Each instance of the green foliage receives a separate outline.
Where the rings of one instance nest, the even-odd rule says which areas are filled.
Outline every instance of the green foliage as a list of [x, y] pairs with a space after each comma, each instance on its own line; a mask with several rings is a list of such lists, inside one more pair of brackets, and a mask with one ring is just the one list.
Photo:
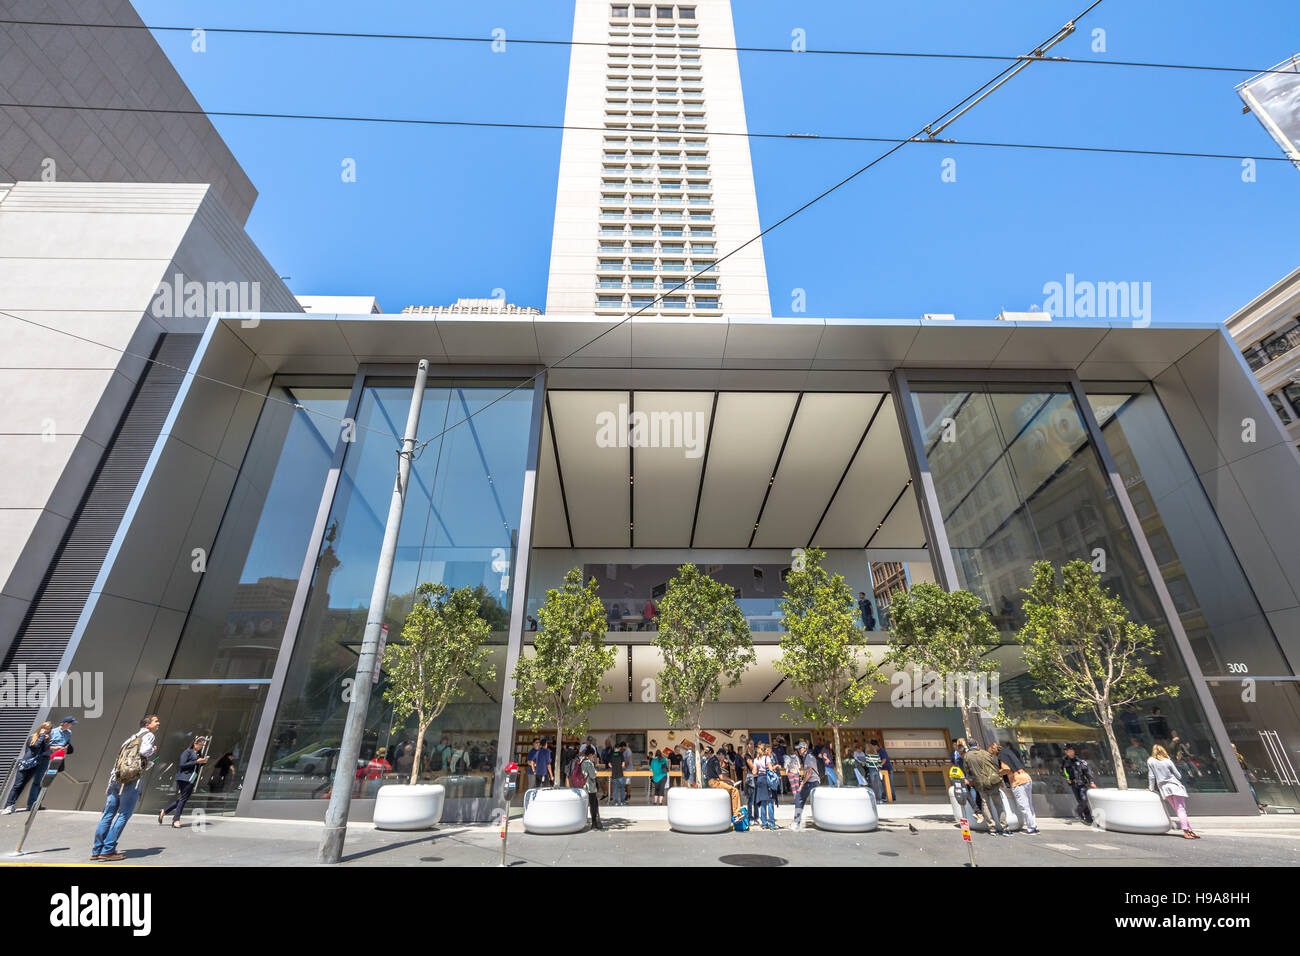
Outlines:
[[598, 585], [593, 577], [584, 588], [580, 567], [567, 572], [561, 589], [549, 589], [544, 603], [537, 612], [539, 627], [533, 642], [534, 654], [520, 656], [514, 671], [516, 716], [520, 723], [531, 728], [555, 729], [557, 733], [557, 750], [565, 734], [586, 734], [589, 711], [600, 702], [601, 692], [609, 687], [601, 684], [602, 677], [616, 662], [616, 648], [605, 645], [606, 612], [598, 596]]
[[792, 723], [831, 727], [835, 733], [836, 765], [842, 763], [837, 729], [857, 719], [876, 694], [876, 685], [887, 680], [867, 655], [865, 634], [858, 623], [856, 601], [841, 574], [832, 576], [821, 566], [825, 554], [819, 549], [809, 549], [803, 553], [803, 562], [787, 574], [785, 596], [781, 606], [784, 635], [776, 668], [789, 679], [795, 692], [785, 700], [793, 712], [782, 717]]
[[1114, 708], [1158, 696], [1177, 696], [1177, 685], [1164, 685], [1146, 670], [1145, 661], [1160, 654], [1152, 628], [1132, 621], [1122, 601], [1100, 587], [1100, 577], [1085, 560], [1073, 560], [1058, 571], [1048, 562], [1036, 562], [1032, 569], [1032, 584], [1024, 590], [1026, 623], [1016, 636], [1023, 648], [1025, 663], [1044, 699], [1064, 702], [1073, 713], [1093, 715], [1107, 735], [1120, 788], [1127, 789], [1123, 761], [1113, 729]]
[[480, 614], [480, 599], [473, 588], [449, 589], [446, 585], [425, 582], [417, 588], [415, 602], [402, 628], [400, 642], [387, 644], [381, 661], [388, 680], [383, 696], [393, 707], [394, 723], [404, 722], [413, 712], [417, 719], [418, 736], [413, 763], [413, 783], [418, 773], [424, 733], [450, 702], [461, 696], [468, 684], [490, 682], [495, 678], [495, 667], [488, 662], [490, 627]]
[[[934, 672], [944, 675], [975, 675], [996, 671], [998, 664], [988, 653], [997, 646], [997, 630], [975, 594], [965, 590], [949, 592], [934, 583], [924, 582], [914, 586], [909, 593], [898, 589], [891, 595], [890, 616], [893, 626], [886, 662], [900, 668], [911, 666], [915, 675]], [[958, 679], [956, 683], [966, 738], [972, 738], [971, 709], [962, 689], [963, 680]]]
[[659, 650], [664, 665], [657, 677], [658, 693], [668, 719], [673, 726], [690, 726], [695, 732], [697, 742], [704, 705], [717, 699], [723, 687], [737, 685], [746, 669], [756, 662], [750, 631], [731, 588], [705, 575], [692, 563], [679, 568], [658, 605], [658, 631], [654, 646]]

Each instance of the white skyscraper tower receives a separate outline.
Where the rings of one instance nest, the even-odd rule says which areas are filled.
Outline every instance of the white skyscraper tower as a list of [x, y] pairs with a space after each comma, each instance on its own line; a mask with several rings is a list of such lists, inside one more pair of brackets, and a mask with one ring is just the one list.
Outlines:
[[546, 309], [547, 314], [627, 315], [707, 266], [704, 275], [645, 310], [648, 315], [771, 317], [761, 239], [718, 265], [714, 262], [760, 232], [748, 139], [746, 125], [730, 0], [700, 0], [686, 4], [611, 3], [607, 0], [576, 0], [573, 41], [559, 177]]

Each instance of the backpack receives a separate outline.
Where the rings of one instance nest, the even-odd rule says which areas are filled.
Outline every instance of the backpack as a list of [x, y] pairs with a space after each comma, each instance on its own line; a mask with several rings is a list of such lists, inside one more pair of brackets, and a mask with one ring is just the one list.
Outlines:
[[586, 778], [581, 768], [581, 762], [580, 758], [574, 758], [570, 763], [567, 769], [567, 773], [571, 787], [585, 789]]
[[737, 815], [733, 819], [733, 827], [736, 832], [745, 832], [749, 830], [749, 825], [748, 808], [742, 807]]
[[142, 775], [144, 767], [144, 760], [139, 752], [144, 734], [138, 733], [125, 742], [120, 751], [114, 765], [115, 778], [118, 783], [125, 784], [133, 783]]

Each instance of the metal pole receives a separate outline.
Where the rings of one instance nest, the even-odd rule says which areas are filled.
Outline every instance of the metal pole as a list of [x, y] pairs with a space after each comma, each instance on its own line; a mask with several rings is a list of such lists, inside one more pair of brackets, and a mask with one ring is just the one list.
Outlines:
[[340, 862], [345, 837], [352, 790], [372, 687], [370, 677], [378, 664], [376, 657], [390, 586], [405, 498], [414, 451], [422, 401], [429, 367], [428, 359], [421, 359], [418, 366], [391, 502], [354, 683], [325, 820], [325, 827], [318, 855], [318, 862], [331, 864]]

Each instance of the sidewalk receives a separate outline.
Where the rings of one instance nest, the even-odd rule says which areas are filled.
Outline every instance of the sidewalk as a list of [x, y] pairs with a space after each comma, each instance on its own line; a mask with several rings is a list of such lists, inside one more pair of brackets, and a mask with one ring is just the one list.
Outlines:
[[[537, 837], [523, 832], [516, 807], [512, 815], [508, 860], [511, 866], [810, 866], [963, 866], [968, 860], [966, 846], [941, 804], [899, 804], [882, 807], [881, 829], [870, 833], [838, 834], [814, 830], [686, 835], [669, 831], [661, 807], [602, 808], [606, 832]], [[181, 831], [157, 824], [155, 816], [136, 814], [125, 830], [118, 849], [128, 857], [121, 863], [89, 863], [90, 844], [98, 812], [41, 810], [21, 857], [10, 856], [27, 816], [22, 812], [0, 818], [0, 865], [175, 866], [313, 866], [321, 832], [320, 823], [226, 817], [187, 818]], [[1203, 840], [1184, 840], [1174, 831], [1160, 837], [1110, 833], [1062, 819], [1040, 818], [1041, 834], [999, 838], [976, 832], [972, 837], [980, 866], [1300, 866], [1300, 817], [1194, 817], [1193, 823]], [[441, 825], [434, 830], [410, 833], [378, 831], [370, 823], [349, 826], [344, 865], [394, 865], [498, 866], [500, 859], [499, 827], [491, 824]], [[786, 805], [778, 814], [778, 822], [789, 821], [793, 811]]]

